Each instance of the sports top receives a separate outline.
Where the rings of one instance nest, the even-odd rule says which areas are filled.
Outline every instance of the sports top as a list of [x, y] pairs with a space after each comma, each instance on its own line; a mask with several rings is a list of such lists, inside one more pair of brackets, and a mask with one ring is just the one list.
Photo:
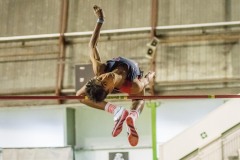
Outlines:
[[128, 72], [125, 83], [119, 89], [121, 92], [130, 93], [131, 85], [132, 87], [132, 82], [135, 78], [139, 78], [139, 80], [142, 76], [142, 72], [139, 68], [137, 63], [134, 61], [126, 58], [120, 57], [116, 57], [118, 58], [113, 58], [112, 60], [108, 60], [106, 63], [107, 65], [105, 69], [105, 72], [109, 72], [113, 71], [116, 67], [122, 64], [125, 64], [127, 66], [128, 70]]

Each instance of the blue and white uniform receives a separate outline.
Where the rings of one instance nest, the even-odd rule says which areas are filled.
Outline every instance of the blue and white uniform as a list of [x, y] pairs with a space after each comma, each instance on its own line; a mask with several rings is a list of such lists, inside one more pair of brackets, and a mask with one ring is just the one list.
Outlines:
[[110, 72], [114, 70], [118, 65], [123, 64], [127, 65], [128, 69], [128, 72], [126, 80], [132, 81], [136, 78], [141, 78], [142, 74], [141, 70], [139, 69], [138, 64], [134, 61], [126, 58], [120, 57], [116, 58], [115, 58], [111, 60], [109, 60], [105, 63], [107, 63], [106, 69], [105, 67], [105, 72]]
[[107, 65], [105, 69], [105, 73], [113, 71], [116, 67], [122, 64], [125, 64], [127, 67], [128, 68], [128, 72], [125, 83], [119, 89], [120, 92], [129, 93], [131, 93], [130, 92], [132, 85], [132, 81], [136, 78], [140, 79], [142, 77], [142, 73], [143, 73], [139, 68], [137, 63], [134, 61], [130, 60], [126, 58], [120, 57], [109, 60], [106, 63]]

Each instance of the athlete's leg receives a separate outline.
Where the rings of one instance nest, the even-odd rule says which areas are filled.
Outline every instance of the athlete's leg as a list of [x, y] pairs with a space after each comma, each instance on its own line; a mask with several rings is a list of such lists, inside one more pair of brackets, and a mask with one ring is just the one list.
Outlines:
[[[128, 140], [130, 144], [130, 145], [135, 146], [138, 144], [139, 137], [135, 127], [135, 122], [137, 118], [138, 118], [144, 107], [145, 101], [142, 99], [135, 99], [137, 100], [132, 100], [132, 104], [128, 117], [126, 118], [126, 122], [128, 133]], [[144, 95], [144, 90], [139, 94], [137, 95], [140, 96]]]
[[[132, 100], [132, 104], [130, 112], [127, 118], [126, 119], [126, 123], [128, 131], [128, 138], [130, 145], [135, 146], [138, 144], [139, 137], [135, 127], [135, 122], [137, 118], [138, 118], [144, 107], [145, 102], [144, 99], [141, 99], [137, 100]], [[144, 84], [144, 88], [148, 85], [153, 83], [154, 81], [155, 72], [150, 72], [142, 79], [141, 80]], [[143, 96], [145, 91], [145, 89], [143, 89], [144, 90], [140, 93], [136, 95], [140, 96]]]
[[121, 107], [120, 108], [115, 110], [114, 117], [114, 127], [112, 132], [112, 136], [115, 137], [119, 135], [121, 133], [124, 121], [126, 120], [126, 118], [129, 114], [129, 113], [125, 108]]
[[105, 110], [105, 111], [110, 113], [113, 114], [114, 123], [114, 127], [112, 132], [112, 136], [115, 137], [119, 135], [121, 133], [122, 129], [123, 123], [128, 115], [129, 115], [128, 111], [123, 107], [121, 106], [117, 106], [117, 105], [105, 102], [106, 101], [97, 103], [91, 101], [87, 99], [82, 99], [84, 100], [80, 100], [80, 102], [85, 104], [91, 107], [96, 109]]
[[143, 77], [145, 78], [141, 79], [144, 83], [144, 87], [147, 87], [145, 86], [150, 85], [154, 83], [155, 76], [155, 72], [150, 71]]

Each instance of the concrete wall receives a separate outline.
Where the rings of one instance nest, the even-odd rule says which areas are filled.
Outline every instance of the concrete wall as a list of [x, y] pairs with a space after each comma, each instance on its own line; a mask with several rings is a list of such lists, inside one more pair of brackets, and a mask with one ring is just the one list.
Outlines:
[[[230, 41], [219, 40], [215, 41], [209, 40], [199, 40], [187, 42], [184, 40], [180, 43], [160, 43], [157, 50], [157, 72], [156, 81], [159, 85], [171, 82], [175, 83], [183, 81], [193, 81], [215, 79], [226, 79], [239, 78], [240, 67], [239, 64], [240, 55], [238, 54], [240, 46], [238, 39]], [[53, 93], [56, 85], [56, 74], [59, 50], [58, 45], [58, 40], [45, 41], [5, 43], [0, 43], [0, 67], [1, 81], [0, 93], [6, 93], [47, 92]], [[149, 27], [151, 23], [151, 1], [108, 1], [102, 0], [98, 1], [82, 0], [69, 0], [69, 8], [67, 32], [77, 32], [92, 31], [96, 22], [96, 18], [93, 12], [92, 7], [95, 3], [103, 7], [106, 15], [106, 21], [102, 30], [141, 27]], [[2, 8], [0, 11], [0, 36], [11, 36], [59, 33], [61, 1], [54, 0], [52, 1], [25, 0], [19, 1], [10, 0], [0, 2]], [[165, 25], [171, 25], [218, 22], [229, 21], [239, 21], [240, 19], [238, 12], [240, 6], [238, 1], [234, 0], [228, 1], [223, 0], [205, 1], [199, 0], [195, 1], [164, 0], [159, 1], [158, 18], [158, 26]], [[142, 69], [146, 72], [150, 69], [149, 64], [151, 60], [144, 58], [147, 50], [146, 44], [150, 41], [149, 33], [141, 34], [130, 34], [107, 36], [102, 36], [98, 46], [103, 60], [119, 56], [124, 56], [136, 60]], [[63, 88], [74, 88], [74, 65], [81, 63], [89, 63], [88, 51], [88, 46], [89, 36], [84, 38], [68, 39], [66, 54], [64, 84]], [[173, 36], [193, 34], [201, 35], [203, 30], [173, 32], [159, 33]], [[239, 27], [233, 29], [205, 30], [206, 33], [233, 31], [239, 33]], [[231, 90], [231, 93], [236, 92]]]
[[181, 80], [183, 81], [215, 79], [221, 79], [228, 78], [239, 77], [238, 71], [240, 67], [237, 61], [240, 57], [239, 52], [239, 43], [235, 44], [224, 44], [219, 42], [215, 44], [185, 44], [184, 46], [174, 45], [168, 46], [170, 45], [161, 45], [158, 53], [159, 53], [157, 58], [158, 72], [157, 76], [159, 81], [177, 81]]
[[0, 148], [17, 148], [52, 147], [62, 147], [73, 144], [75, 143], [69, 143], [68, 138], [70, 136], [72, 136], [74, 129], [68, 130], [74, 123], [70, 124], [66, 126], [68, 121], [67, 116], [68, 109], [64, 107], [52, 106], [45, 106], [45, 108], [41, 107], [36, 107], [30, 106], [32, 107], [28, 107], [0, 108]]
[[[140, 117], [136, 122], [136, 126], [139, 134], [139, 144], [135, 147], [130, 147], [127, 137], [126, 127], [124, 124], [122, 133], [117, 137], [112, 137], [111, 135], [114, 124], [113, 117], [112, 115], [106, 112], [90, 108], [80, 104], [74, 104], [76, 105], [58, 106], [54, 105], [50, 106], [27, 107], [23, 108], [16, 107], [10, 108], [6, 107], [0, 109], [0, 125], [1, 123], [0, 131], [1, 139], [0, 148], [14, 148], [49, 147], [63, 147], [71, 144], [75, 151], [75, 160], [94, 160], [100, 157], [108, 160], [109, 152], [129, 152], [129, 158], [135, 160], [143, 160], [147, 158], [152, 159], [151, 117], [151, 108], [145, 107]], [[126, 102], [119, 102], [116, 104], [129, 108], [132, 103]], [[73, 107], [75, 109], [75, 116], [71, 113]], [[68, 117], [68, 112], [73, 117]], [[73, 139], [77, 141], [72, 142]], [[71, 108], [65, 108], [70, 106]], [[74, 117], [74, 120], [70, 119]]]
[[38, 1], [38, 0], [10, 0], [6, 1], [1, 1], [0, 4], [1, 8], [0, 15], [1, 24], [0, 25], [0, 36], [2, 37], [6, 36], [29, 35], [38, 34], [55, 33], [59, 32], [59, 23], [60, 17], [59, 19], [60, 11], [60, 1], [54, 0], [53, 1], [45, 0]]
[[[178, 160], [189, 154], [195, 150], [204, 146], [221, 136], [221, 134], [225, 132], [232, 127], [240, 123], [240, 119], [239, 115], [240, 109], [239, 107], [240, 101], [239, 99], [232, 99], [227, 102], [212, 112], [210, 113], [203, 119], [199, 122], [193, 126], [189, 128], [177, 136], [160, 146], [159, 147], [159, 159], [162, 160]], [[174, 154], [171, 153], [174, 151]], [[190, 139], [188, 138], [191, 137]], [[184, 143], [184, 148], [183, 146]]]
[[[82, 160], [80, 159], [90, 160], [94, 160], [101, 157], [101, 159], [108, 159], [109, 152], [129, 152], [129, 159], [138, 160], [143, 160], [147, 158], [151, 159], [152, 154], [152, 150], [151, 146], [152, 142], [151, 135], [151, 109], [146, 107], [144, 109], [140, 117], [136, 122], [136, 127], [139, 134], [139, 144], [135, 147], [131, 147], [128, 142], [127, 138], [126, 127], [127, 126], [123, 125], [123, 131], [119, 136], [115, 137], [111, 137], [112, 130], [114, 123], [112, 115], [103, 111], [98, 110], [87, 107], [77, 107], [76, 110], [76, 160]], [[116, 104], [123, 106], [127, 108], [132, 104], [129, 103], [119, 102]]]

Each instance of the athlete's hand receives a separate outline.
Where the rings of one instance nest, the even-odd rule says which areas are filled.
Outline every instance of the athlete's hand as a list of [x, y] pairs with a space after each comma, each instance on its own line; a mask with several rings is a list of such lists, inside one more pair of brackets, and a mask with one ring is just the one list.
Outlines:
[[105, 16], [103, 11], [99, 6], [95, 5], [93, 6], [94, 12], [98, 18], [103, 20]]

